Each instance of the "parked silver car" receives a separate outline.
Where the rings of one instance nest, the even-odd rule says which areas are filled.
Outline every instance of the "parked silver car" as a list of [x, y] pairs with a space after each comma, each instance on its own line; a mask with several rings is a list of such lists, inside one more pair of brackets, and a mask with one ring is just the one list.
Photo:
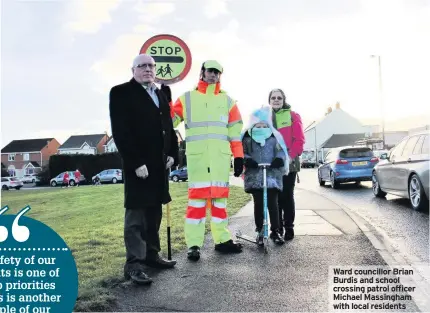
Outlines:
[[21, 179], [21, 180], [24, 184], [27, 183], [35, 183], [37, 181], [37, 177], [36, 174], [25, 174]]
[[92, 177], [92, 178], [93, 183], [98, 175], [99, 178], [101, 183], [102, 182], [111, 182], [115, 184], [116, 183], [123, 180], [122, 171], [121, 169], [108, 169], [106, 170], [105, 170]]
[[401, 142], [391, 149], [389, 153], [381, 155], [380, 161], [375, 167], [372, 174], [372, 186], [373, 192], [376, 197], [385, 197], [387, 193], [410, 199], [411, 206], [415, 210], [426, 210], [429, 206], [429, 169], [430, 163], [429, 148], [430, 140], [428, 131], [405, 137]]
[[13, 189], [20, 190], [23, 186], [23, 182], [19, 179], [16, 177], [2, 177], [1, 180], [1, 184], [2, 190], [6, 190]]

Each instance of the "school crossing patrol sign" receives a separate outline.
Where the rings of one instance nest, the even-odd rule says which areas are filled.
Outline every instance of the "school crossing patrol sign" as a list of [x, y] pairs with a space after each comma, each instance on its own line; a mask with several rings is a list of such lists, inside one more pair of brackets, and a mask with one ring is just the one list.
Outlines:
[[172, 35], [162, 34], [151, 37], [144, 43], [140, 50], [140, 54], [149, 54], [154, 58], [156, 65], [156, 74], [155, 81], [158, 83], [167, 85], [176, 83], [184, 79], [191, 69], [192, 59], [191, 53], [188, 47], [182, 39]]

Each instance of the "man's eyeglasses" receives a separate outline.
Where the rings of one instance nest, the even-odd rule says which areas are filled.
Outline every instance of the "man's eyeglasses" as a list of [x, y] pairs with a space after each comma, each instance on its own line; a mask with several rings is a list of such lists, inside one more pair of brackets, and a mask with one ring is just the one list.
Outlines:
[[143, 64], [139, 64], [135, 66], [137, 67], [135, 68], [144, 69], [147, 67], [151, 70], [155, 68], [156, 65], [154, 64], [150, 64], [152, 63], [146, 64], [147, 63]]
[[271, 99], [272, 100], [283, 100], [283, 97], [279, 96], [275, 97], [276, 96], [272, 96]]
[[206, 69], [208, 71], [206, 72], [218, 74], [220, 73], [220, 71], [214, 68], [210, 68]]

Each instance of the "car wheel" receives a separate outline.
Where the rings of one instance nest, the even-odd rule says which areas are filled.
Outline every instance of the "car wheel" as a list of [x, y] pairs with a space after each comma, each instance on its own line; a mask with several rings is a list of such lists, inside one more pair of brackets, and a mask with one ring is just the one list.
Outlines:
[[9, 187], [7, 185], [3, 185], [2, 188], [2, 190], [7, 190], [5, 191], [9, 190]]
[[56, 181], [52, 181], [51, 184], [52, 187], [56, 187], [57, 186], [57, 182]]
[[70, 180], [69, 185], [71, 186], [75, 186], [75, 181], [74, 180]]
[[331, 188], [333, 189], [337, 189], [339, 187], [339, 183], [336, 180], [334, 176], [334, 172], [332, 170], [330, 173], [330, 178]]
[[412, 207], [415, 211], [422, 211], [426, 209], [428, 209], [429, 204], [424, 191], [421, 183], [417, 175], [415, 173], [411, 178], [409, 182], [409, 197]]
[[375, 197], [383, 198], [384, 197], [388, 194], [387, 193], [382, 191], [380, 187], [379, 182], [376, 175], [376, 172], [373, 172], [372, 175], [372, 190]]
[[172, 176], [172, 181], [177, 182], [179, 182], [179, 177], [177, 175], [173, 175], [175, 176]]
[[318, 170], [318, 181], [320, 186], [324, 186], [325, 185], [325, 181], [323, 180], [322, 179], [320, 175], [320, 173]]
[[113, 184], [116, 184], [117, 183], [117, 179], [115, 178], [113, 178], [112, 181]]

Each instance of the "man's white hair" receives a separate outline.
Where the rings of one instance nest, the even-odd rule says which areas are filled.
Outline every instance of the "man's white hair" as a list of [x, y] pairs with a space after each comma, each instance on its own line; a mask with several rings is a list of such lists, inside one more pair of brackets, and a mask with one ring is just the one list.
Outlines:
[[141, 59], [144, 57], [148, 57], [151, 58], [154, 63], [155, 63], [155, 61], [151, 55], [147, 54], [139, 54], [139, 55], [135, 57], [132, 64], [132, 68], [134, 68], [141, 63]]

